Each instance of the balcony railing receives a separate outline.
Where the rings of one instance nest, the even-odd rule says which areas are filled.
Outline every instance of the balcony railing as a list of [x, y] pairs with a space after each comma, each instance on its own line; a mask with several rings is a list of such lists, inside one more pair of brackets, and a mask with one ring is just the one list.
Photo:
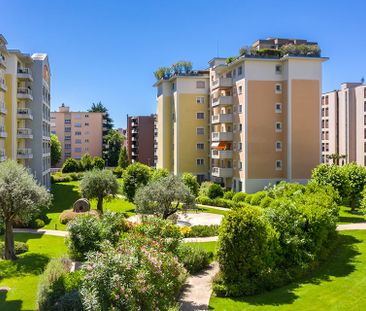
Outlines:
[[212, 158], [215, 159], [231, 159], [232, 157], [232, 150], [221, 150], [213, 149], [211, 153]]
[[0, 126], [0, 137], [5, 138], [7, 137], [7, 132], [6, 134], [5, 127], [4, 126]]
[[17, 117], [23, 119], [33, 119], [32, 112], [31, 114], [31, 109], [29, 108], [18, 108], [17, 111]]
[[212, 88], [223, 88], [232, 87], [232, 78], [220, 78], [218, 79], [213, 81], [212, 84]]
[[0, 114], [6, 114], [7, 112], [6, 108], [5, 107], [5, 103], [4, 102], [0, 102]]
[[17, 91], [18, 97], [24, 99], [28, 99], [33, 100], [32, 91], [30, 88], [22, 87], [20, 88], [18, 88]]
[[6, 88], [5, 80], [2, 78], [0, 78], [0, 90], [5, 91], [3, 92], [7, 91], [7, 86]]
[[212, 122], [213, 124], [220, 123], [232, 123], [232, 118], [233, 120], [232, 114], [220, 114], [216, 115], [213, 115], [212, 118]]
[[231, 105], [233, 104], [233, 100], [232, 96], [220, 96], [212, 99], [212, 105], [213, 107], [221, 105]]
[[32, 149], [28, 148], [22, 148], [17, 150], [17, 157], [21, 159], [33, 158]]
[[17, 137], [20, 138], [31, 138], [29, 139], [33, 138], [32, 131], [32, 129], [28, 128], [18, 128], [17, 131]]
[[233, 169], [231, 168], [225, 168], [217, 167], [213, 167], [212, 170], [212, 176], [216, 177], [220, 177], [225, 178], [232, 177], [233, 175]]
[[6, 68], [5, 56], [4, 58], [4, 56], [0, 54], [0, 67], [5, 68]]
[[212, 132], [212, 141], [232, 141], [233, 137], [233, 133], [231, 132]]
[[18, 68], [17, 71], [18, 74], [31, 74], [31, 69], [29, 68]]

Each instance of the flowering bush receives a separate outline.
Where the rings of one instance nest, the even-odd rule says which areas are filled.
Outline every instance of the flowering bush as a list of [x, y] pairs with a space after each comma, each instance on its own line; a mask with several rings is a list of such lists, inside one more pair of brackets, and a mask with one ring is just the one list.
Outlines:
[[185, 280], [185, 270], [172, 253], [164, 251], [164, 247], [160, 242], [136, 233], [131, 234], [120, 242], [115, 249], [109, 244], [103, 244], [100, 252], [89, 253], [87, 261], [83, 267], [85, 275], [81, 289], [81, 296], [85, 309], [92, 311], [107, 310], [167, 310], [175, 305], [175, 300]]

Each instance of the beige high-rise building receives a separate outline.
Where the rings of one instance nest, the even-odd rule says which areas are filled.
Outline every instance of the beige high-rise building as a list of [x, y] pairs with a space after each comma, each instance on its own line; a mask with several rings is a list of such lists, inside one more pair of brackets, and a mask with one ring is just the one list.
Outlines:
[[321, 125], [322, 129], [321, 135], [322, 141], [322, 162], [325, 163], [333, 162], [327, 157], [332, 154], [337, 154], [344, 157], [339, 160], [340, 164], [345, 163], [356, 162], [361, 165], [366, 165], [366, 86], [362, 83], [342, 83], [340, 89], [324, 93], [322, 97], [322, 121]]
[[61, 159], [57, 166], [61, 166], [65, 161], [66, 159], [71, 157], [75, 159], [80, 160], [83, 154], [87, 153], [92, 157], [97, 156], [102, 157], [103, 119], [103, 112], [74, 112], [70, 111], [69, 107], [62, 104], [58, 112], [51, 112], [51, 133], [57, 135], [62, 147], [62, 154]]
[[[282, 180], [304, 182], [309, 179], [313, 168], [320, 163], [321, 154], [320, 127], [321, 120], [320, 111], [322, 64], [327, 58], [320, 57], [320, 51], [316, 43], [299, 40], [270, 38], [265, 40], [258, 40], [249, 48], [241, 50], [241, 55], [234, 59], [214, 58], [209, 63], [209, 71], [168, 75], [157, 82], [158, 94], [158, 167], [164, 167], [179, 175], [186, 171], [201, 175], [236, 191], [255, 192], [270, 184], [274, 184]], [[199, 173], [194, 167], [185, 164], [198, 160], [198, 144], [203, 147], [200, 157], [205, 165]], [[198, 117], [202, 117], [199, 131], [197, 123]], [[187, 94], [184, 99], [180, 94]], [[198, 83], [203, 87], [198, 89]]]

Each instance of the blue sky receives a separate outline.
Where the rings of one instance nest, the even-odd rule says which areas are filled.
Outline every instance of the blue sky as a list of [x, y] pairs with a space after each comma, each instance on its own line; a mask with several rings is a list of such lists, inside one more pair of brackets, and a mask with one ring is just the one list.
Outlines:
[[153, 71], [160, 66], [169, 65], [178, 60], [191, 60], [195, 69], [204, 69], [211, 58], [218, 55], [224, 57], [236, 55], [241, 46], [250, 44], [258, 38], [275, 37], [297, 37], [319, 42], [323, 55], [331, 58], [323, 67], [323, 91], [336, 89], [343, 81], [359, 81], [366, 73], [366, 44], [365, 23], [366, 1], [326, 1], [316, 0], [299, 1], [289, 0], [279, 1], [215, 0], [147, 1], [41, 0], [35, 1], [1, 0], [0, 32], [8, 39], [8, 48], [17, 48], [27, 53], [46, 52], [50, 56], [52, 79], [52, 111], [64, 102], [74, 110], [85, 110], [94, 102], [102, 101], [109, 109], [117, 127], [126, 125], [126, 114], [134, 115], [155, 113], [156, 106]]

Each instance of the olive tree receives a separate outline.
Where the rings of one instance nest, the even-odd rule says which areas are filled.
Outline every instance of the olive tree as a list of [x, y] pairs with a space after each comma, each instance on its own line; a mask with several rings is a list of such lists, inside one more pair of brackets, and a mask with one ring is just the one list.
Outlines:
[[23, 166], [11, 160], [8, 160], [0, 163], [0, 222], [3, 222], [5, 226], [5, 247], [4, 258], [7, 259], [12, 260], [16, 259], [14, 247], [13, 227], [13, 223], [15, 220], [19, 220], [23, 223], [29, 222], [33, 216], [39, 212], [40, 208], [49, 206], [51, 202], [51, 197], [46, 188], [37, 184], [30, 172]]
[[103, 200], [112, 196], [116, 195], [118, 190], [118, 183], [116, 178], [113, 174], [111, 170], [105, 170], [94, 169], [91, 171], [87, 171], [84, 175], [79, 186], [83, 197], [90, 199], [97, 198], [97, 208], [100, 213], [103, 213]]
[[141, 187], [137, 190], [135, 197], [136, 211], [143, 214], [152, 214], [165, 219], [177, 212], [180, 209], [185, 209], [195, 207], [195, 199], [188, 187], [184, 185], [180, 178], [170, 174], [169, 176], [161, 178], [155, 181], [150, 182], [148, 185]]

